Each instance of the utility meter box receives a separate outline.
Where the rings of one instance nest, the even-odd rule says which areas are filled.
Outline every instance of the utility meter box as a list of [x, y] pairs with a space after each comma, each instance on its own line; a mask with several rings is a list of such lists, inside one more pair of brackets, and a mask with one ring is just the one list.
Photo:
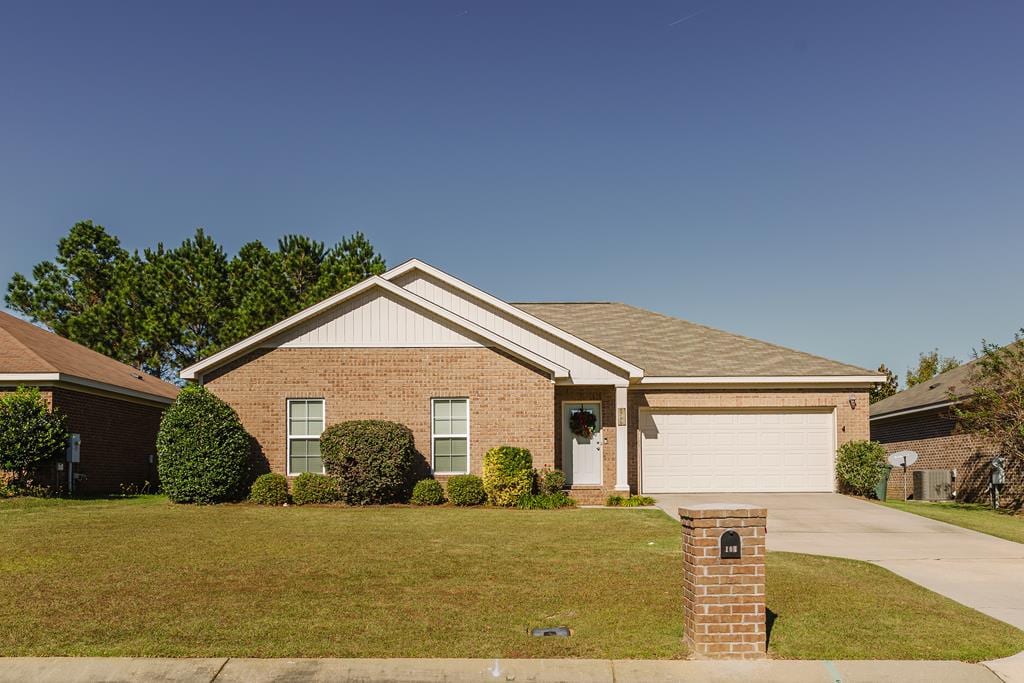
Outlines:
[[913, 471], [913, 491], [915, 500], [932, 501], [943, 501], [952, 499], [953, 483], [952, 471], [948, 470], [931, 469]]
[[80, 463], [80, 450], [81, 438], [79, 434], [71, 434], [69, 438], [66, 453], [67, 462], [74, 463]]

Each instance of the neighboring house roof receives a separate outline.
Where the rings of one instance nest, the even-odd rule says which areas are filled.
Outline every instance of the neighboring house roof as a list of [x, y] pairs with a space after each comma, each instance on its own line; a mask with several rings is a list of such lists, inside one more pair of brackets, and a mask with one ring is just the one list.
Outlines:
[[28, 383], [65, 382], [165, 402], [172, 400], [180, 392], [178, 387], [34, 325], [7, 313], [0, 312], [0, 380], [9, 383], [23, 382]]
[[[880, 419], [910, 412], [922, 411], [947, 405], [968, 395], [972, 391], [971, 376], [976, 362], [975, 360], [933, 377], [930, 381], [922, 382], [871, 405], [870, 412], [871, 419]], [[955, 399], [951, 400], [950, 393], [952, 391]]]
[[878, 374], [862, 368], [712, 328], [625, 304], [605, 302], [582, 303], [518, 303], [514, 305], [570, 333], [583, 338], [611, 353], [643, 368], [646, 376], [688, 377], [874, 376]]

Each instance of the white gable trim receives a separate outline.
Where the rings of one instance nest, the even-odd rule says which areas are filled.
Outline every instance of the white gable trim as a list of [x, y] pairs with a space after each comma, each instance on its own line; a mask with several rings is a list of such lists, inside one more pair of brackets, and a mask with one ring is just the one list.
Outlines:
[[628, 362], [580, 338], [570, 334], [553, 325], [438, 269], [417, 259], [410, 260], [384, 273], [380, 276], [389, 281], [413, 270], [418, 270], [440, 280], [448, 285], [488, 304], [507, 314], [543, 331], [570, 345], [577, 347], [615, 367], [627, 372], [630, 379], [638, 379], [644, 376], [643, 369]]
[[381, 288], [407, 303], [441, 318], [489, 342], [526, 362], [550, 372], [554, 380], [570, 376], [568, 369], [496, 334], [378, 276], [373, 276], [304, 310], [181, 371], [180, 376], [184, 379], [194, 379], [214, 368], [238, 357], [251, 349], [259, 346], [291, 328], [320, 314], [335, 306], [375, 287]]

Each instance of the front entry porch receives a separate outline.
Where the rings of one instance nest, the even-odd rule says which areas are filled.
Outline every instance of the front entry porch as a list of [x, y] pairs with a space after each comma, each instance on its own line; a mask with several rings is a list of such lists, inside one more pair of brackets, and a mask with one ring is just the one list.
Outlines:
[[[555, 387], [555, 467], [565, 471], [571, 495], [583, 504], [598, 504], [614, 493], [628, 495], [626, 411], [627, 391], [626, 386], [570, 386], [560, 385]], [[583, 421], [593, 425], [593, 434], [575, 433], [570, 425], [574, 413], [588, 413], [592, 418]]]

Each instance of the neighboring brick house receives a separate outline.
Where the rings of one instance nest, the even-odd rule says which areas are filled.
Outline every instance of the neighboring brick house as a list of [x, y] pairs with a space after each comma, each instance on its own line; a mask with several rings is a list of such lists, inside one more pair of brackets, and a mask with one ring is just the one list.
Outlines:
[[[256, 466], [289, 475], [321, 470], [318, 436], [326, 425], [352, 419], [377, 418], [399, 421], [412, 429], [424, 468], [442, 479], [454, 473], [481, 473], [483, 453], [494, 446], [509, 444], [530, 448], [536, 466], [564, 468], [575, 496], [592, 501], [612, 492], [761, 491], [833, 491], [836, 444], [868, 437], [868, 389], [881, 378], [870, 371], [617, 303], [509, 304], [420, 261], [411, 260], [378, 277], [373, 277], [184, 370], [181, 377], [202, 383], [235, 408], [256, 442]], [[594, 435], [569, 427], [573, 419], [593, 423]]]
[[38, 387], [50, 407], [66, 414], [68, 431], [80, 436], [80, 462], [70, 464], [62, 460], [46, 464], [36, 475], [37, 481], [65, 493], [69, 490], [82, 495], [118, 493], [129, 486], [141, 490], [148, 484], [152, 490], [156, 484], [155, 443], [162, 412], [178, 393], [177, 387], [40, 328], [6, 313], [0, 312], [0, 391], [11, 391], [22, 385]]
[[[967, 502], [987, 502], [989, 498], [990, 461], [999, 453], [997, 447], [958, 429], [953, 407], [957, 401], [971, 393], [971, 375], [976, 363], [972, 361], [873, 404], [870, 411], [871, 438], [881, 443], [891, 453], [906, 450], [917, 452], [919, 458], [904, 474], [901, 468], [894, 468], [889, 481], [888, 494], [893, 497], [903, 497], [905, 475], [907, 492], [913, 492], [912, 471], [931, 469], [956, 470], [956, 479], [954, 487], [957, 499]], [[1024, 500], [1024, 472], [1011, 464], [1007, 469], [1003, 497], [1006, 504], [1019, 507]]]

